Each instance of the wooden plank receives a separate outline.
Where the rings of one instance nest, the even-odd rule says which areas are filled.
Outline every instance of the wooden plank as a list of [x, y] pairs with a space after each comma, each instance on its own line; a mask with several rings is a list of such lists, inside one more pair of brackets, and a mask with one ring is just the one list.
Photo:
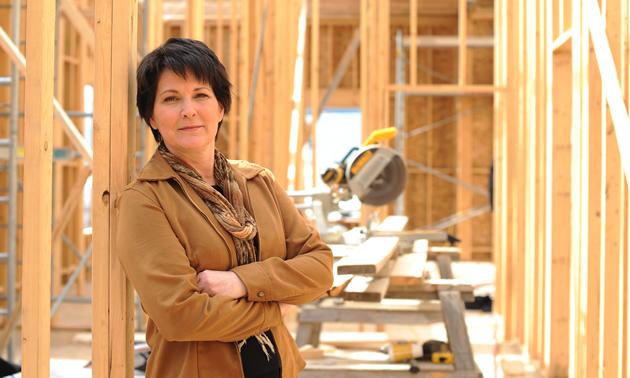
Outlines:
[[289, 147], [289, 162], [288, 177], [289, 181], [288, 188], [290, 190], [297, 189], [297, 182], [303, 183], [303, 172], [301, 161], [303, 143], [299, 143], [301, 139], [307, 139], [303, 137], [304, 114], [304, 103], [302, 99], [304, 86], [303, 80], [304, 76], [304, 50], [306, 27], [306, 0], [298, 0], [297, 3], [299, 11], [298, 27], [296, 53], [296, 58], [294, 61], [294, 75], [291, 86], [292, 90], [292, 106], [290, 132]]
[[538, 115], [536, 111], [536, 87], [538, 71], [536, 61], [538, 57], [537, 44], [537, 39], [529, 36], [537, 36], [537, 26], [536, 1], [525, 2], [525, 20], [524, 25], [526, 57], [524, 73], [524, 94], [525, 98], [524, 109], [524, 124], [530, 127], [525, 127], [523, 132], [525, 157], [524, 162], [525, 170], [521, 173], [524, 177], [524, 234], [524, 267], [525, 295], [522, 301], [524, 309], [531, 309], [535, 311], [524, 311], [524, 340], [530, 355], [534, 355], [536, 344], [535, 340], [536, 334], [534, 326], [536, 319], [535, 304], [536, 276], [537, 272], [535, 268], [536, 246], [535, 232], [536, 210], [535, 202], [537, 196], [536, 183], [536, 138]]
[[312, 118], [310, 130], [312, 155], [312, 169], [313, 175], [312, 179], [313, 187], [316, 187], [318, 174], [316, 161], [317, 161], [316, 147], [317, 129], [317, 124], [319, 117], [319, 74], [320, 65], [319, 60], [320, 53], [319, 49], [320, 39], [320, 15], [319, 0], [311, 0], [311, 51], [310, 64], [311, 68], [310, 99], [311, 112]]
[[223, 21], [224, 23], [223, 14], [223, 0], [217, 0], [217, 13], [216, 34], [215, 51], [220, 60], [222, 61], [226, 60], [223, 54], [223, 26], [224, 28]]
[[[393, 287], [391, 285], [385, 296], [386, 299], [405, 299], [428, 300], [439, 300], [439, 291], [414, 291], [412, 286], [411, 288], [407, 287], [403, 290], [398, 290], [404, 287], [397, 286]], [[461, 297], [464, 302], [475, 302], [475, 294], [471, 291], [460, 291]]]
[[337, 322], [364, 323], [401, 324], [425, 324], [443, 321], [442, 308], [440, 302], [429, 302], [414, 300], [384, 299], [381, 303], [348, 301], [340, 303], [337, 298], [328, 298], [321, 301], [319, 305], [310, 304], [302, 306], [298, 318], [298, 322], [328, 322], [333, 321]]
[[346, 300], [351, 301], [380, 302], [385, 297], [389, 284], [389, 279], [386, 277], [375, 277], [355, 276], [346, 287], [341, 296]]
[[[111, 104], [111, 123], [118, 126], [111, 129], [110, 181], [111, 187], [111, 204], [115, 204], [125, 187], [135, 176], [135, 144], [136, 126], [135, 107], [136, 87], [135, 74], [137, 62], [137, 0], [114, 0], [113, 7], [112, 42], [112, 61]], [[124, 272], [120, 263], [117, 249], [110, 249], [110, 323], [109, 334], [111, 350], [110, 377], [133, 376], [133, 350], [134, 294], [133, 289]], [[116, 207], [110, 205], [110, 246], [115, 245], [117, 224]]]
[[324, 357], [324, 351], [322, 348], [314, 347], [313, 345], [307, 344], [299, 348], [300, 353], [304, 359], [319, 359]]
[[398, 238], [392, 237], [374, 237], [369, 239], [358, 247], [353, 253], [339, 261], [337, 265], [337, 274], [374, 274], [381, 270], [397, 250], [398, 242]]
[[385, 232], [388, 231], [403, 231], [408, 223], [408, 217], [404, 216], [388, 216], [382, 223], [377, 226], [376, 230]]
[[93, 232], [92, 241], [93, 245], [92, 310], [92, 373], [95, 378], [109, 378], [109, 364], [111, 352], [109, 342], [109, 274], [110, 228], [110, 184], [109, 180], [110, 170], [111, 97], [112, 47], [112, 0], [96, 2], [96, 17], [100, 22], [96, 23], [95, 70], [101, 74], [95, 75], [94, 106], [94, 118], [93, 141], [95, 161], [93, 175], [92, 209], [93, 213]]
[[459, 0], [458, 5], [458, 35], [459, 43], [458, 66], [458, 84], [463, 87], [468, 82], [467, 73], [467, 59], [466, 55], [467, 49], [467, 0]]
[[540, 257], [538, 262], [539, 278], [538, 300], [539, 304], [538, 317], [539, 321], [538, 336], [538, 353], [540, 361], [546, 361], [547, 349], [546, 328], [548, 324], [546, 320], [547, 312], [547, 277], [547, 242], [548, 238], [547, 215], [550, 204], [547, 188], [548, 172], [550, 165], [549, 146], [552, 141], [548, 139], [552, 125], [552, 88], [547, 84], [547, 80], [553, 72], [553, 53], [551, 49], [553, 25], [552, 4], [541, 0], [541, 12], [545, 12], [544, 21], [544, 28], [541, 34], [542, 39], [541, 46], [543, 56], [541, 81], [544, 83], [540, 91], [545, 92], [539, 96], [540, 104], [543, 110], [539, 113], [544, 119], [543, 129], [539, 137], [545, 142], [540, 145], [540, 166], [541, 179], [539, 185], [539, 189], [542, 194], [540, 207], [539, 226], [541, 235], [540, 246]]
[[517, 39], [517, 47], [520, 52], [514, 78], [518, 87], [518, 97], [515, 103], [516, 123], [512, 124], [513, 132], [512, 162], [514, 187], [513, 197], [514, 205], [512, 214], [514, 218], [511, 231], [514, 242], [513, 250], [514, 256], [512, 262], [514, 294], [512, 303], [513, 317], [513, 337], [525, 341], [525, 305], [524, 301], [526, 292], [525, 259], [525, 223], [526, 211], [525, 200], [527, 196], [525, 189], [526, 182], [525, 177], [526, 167], [525, 152], [525, 138], [526, 132], [525, 118], [526, 114], [524, 90], [527, 80], [525, 62], [528, 52], [525, 48], [525, 11], [526, 0], [519, 0], [516, 5]]
[[186, 35], [188, 38], [195, 39], [200, 41], [204, 41], [204, 13], [205, 9], [203, 0], [188, 0], [186, 3]]
[[[472, 169], [473, 157], [473, 126], [470, 114], [469, 116], [461, 117], [457, 120], [457, 179], [467, 183], [472, 184], [473, 178]], [[457, 235], [462, 241], [460, 244], [462, 251], [462, 259], [467, 260], [472, 260], [472, 238], [473, 232], [471, 219], [457, 224]], [[462, 211], [473, 207], [472, 192], [466, 188], [458, 185], [456, 191], [457, 210]], [[456, 98], [456, 104], [457, 112], [461, 113], [471, 109], [471, 100], [468, 98]]]
[[440, 273], [440, 277], [443, 279], [450, 279], [455, 278], [452, 269], [452, 261], [449, 254], [440, 254], [436, 256], [436, 259]]
[[409, 71], [410, 75], [409, 84], [412, 85], [416, 85], [417, 83], [418, 62], [417, 61], [418, 57], [417, 50], [417, 39], [418, 27], [417, 23], [418, 19], [418, 4], [417, 0], [410, 0], [410, 9], [409, 13], [410, 21], [410, 41], [409, 54], [410, 66]]
[[360, 86], [361, 108], [362, 136], [362, 140], [365, 140], [369, 134], [368, 129], [368, 119], [369, 95], [368, 91], [369, 75], [369, 66], [368, 29], [369, 21], [368, 6], [369, 0], [361, 0], [360, 5], [360, 35], [361, 47], [359, 51], [360, 53]]
[[588, 201], [588, 165], [589, 153], [587, 141], [589, 128], [585, 123], [588, 119], [588, 72], [585, 68], [588, 63], [589, 36], [583, 11], [583, 2], [575, 2], [572, 6], [572, 66], [573, 71], [572, 92], [572, 105], [573, 109], [572, 120], [572, 146], [571, 177], [572, 181], [571, 196], [571, 218], [572, 222], [571, 257], [570, 305], [571, 311], [570, 326], [569, 375], [574, 376], [580, 370], [585, 358], [585, 336], [584, 332], [586, 316], [585, 312], [586, 308], [587, 280], [587, 239], [588, 235], [587, 226], [586, 205]]
[[152, 51], [154, 49], [162, 43], [164, 39], [164, 31], [163, 8], [164, 10], [163, 0], [152, 0], [149, 5], [148, 25], [149, 29], [148, 34], [148, 51]]
[[390, 275], [390, 285], [421, 285], [424, 281], [424, 268], [426, 263], [427, 257], [426, 253], [411, 253], [407, 254], [404, 254], [395, 259], [395, 263]]
[[567, 321], [570, 317], [569, 298], [566, 294], [570, 280], [571, 242], [571, 177], [567, 167], [571, 166], [571, 98], [566, 93], [566, 88], [571, 85], [571, 53], [555, 51], [553, 55], [553, 72], [554, 82], [552, 88], [551, 99], [553, 108], [552, 127], [548, 127], [547, 168], [547, 201], [546, 228], [547, 240], [545, 253], [546, 257], [546, 289], [545, 338], [548, 343], [545, 359], [549, 374], [559, 376], [568, 375], [569, 325]]
[[546, 13], [547, 5], [544, 0], [539, 0], [537, 12], [537, 30], [539, 30], [537, 41], [537, 49], [538, 59], [536, 59], [537, 79], [536, 86], [537, 107], [536, 136], [536, 183], [535, 257], [534, 307], [534, 351], [530, 352], [532, 357], [540, 361], [544, 355], [543, 349], [544, 343], [544, 276], [545, 210], [545, 174], [546, 156], [545, 152], [546, 144], [547, 109], [547, 63], [549, 59], [547, 37], [547, 19], [551, 15]]
[[[505, 302], [504, 298], [505, 278], [507, 272], [505, 268], [506, 242], [507, 213], [505, 209], [507, 192], [505, 188], [506, 176], [506, 166], [505, 161], [507, 145], [505, 140], [507, 121], [507, 93], [503, 92], [494, 95], [494, 106], [493, 155], [493, 185], [494, 189], [493, 208], [493, 227], [494, 263], [496, 267], [495, 280], [495, 294], [493, 309], [500, 319], [505, 323]], [[495, 5], [494, 29], [496, 37], [496, 43], [494, 51], [495, 68], [492, 82], [499, 86], [505, 86], [507, 81], [507, 23], [506, 0], [498, 0]]]
[[423, 230], [401, 231], [382, 231], [377, 229], [369, 232], [370, 238], [375, 237], [396, 237], [400, 239], [400, 241], [411, 242], [420, 239], [424, 239], [428, 241], [439, 241], [444, 242], [448, 240], [448, 235], [446, 231], [432, 230]]
[[[624, 235], [626, 231], [624, 205], [624, 163], [629, 164], [623, 158], [619, 143], [625, 144], [627, 134], [618, 133], [617, 120], [613, 118], [614, 104], [609, 101], [605, 120], [615, 122], [615, 133], [606, 122], [602, 127], [602, 157], [605, 161], [602, 172], [605, 183], [605, 197], [602, 206], [602, 217], [604, 221], [603, 240], [603, 250], [601, 254], [601, 284], [600, 301], [601, 326], [600, 331], [603, 335], [601, 350], [602, 356], [601, 363], [605, 370], [606, 376], [620, 376], [622, 371], [622, 335], [624, 326], [623, 311], [623, 299], [624, 295], [623, 284], [623, 271]], [[623, 19], [628, 17], [627, 11], [624, 11], [622, 1], [606, 1], [606, 34], [615, 66], [616, 76], [620, 78], [620, 97], [625, 93], [624, 77], [627, 51], [627, 31], [623, 31]], [[608, 91], [610, 83], [604, 81], [604, 91]], [[624, 116], [627, 122], [627, 111]], [[602, 64], [601, 69], [607, 69]], [[622, 148], [627, 151], [627, 146]]]
[[[231, 0], [231, 7], [230, 30], [230, 47], [229, 70], [229, 74], [233, 81], [232, 83], [235, 88], [240, 88], [238, 78], [238, 35], [237, 4], [238, 0]], [[232, 115], [227, 119], [230, 132], [228, 150], [228, 158], [233, 159], [238, 159], [237, 150], [238, 145], [237, 137], [238, 133], [237, 128], [238, 124]], [[234, 105], [238, 104], [239, 99], [237, 97], [235, 102], [234, 100]], [[231, 111], [233, 115], [236, 109]]]
[[238, 61], [239, 67], [238, 106], [238, 111], [239, 117], [238, 128], [239, 144], [239, 160], [249, 160], [249, 133], [247, 129], [248, 109], [248, 104], [250, 81], [250, 56], [249, 52], [250, 44], [249, 34], [250, 14], [250, 1], [241, 1], [241, 18], [239, 40], [239, 46], [240, 48]]
[[449, 345], [452, 353], [453, 353], [454, 365], [457, 370], [471, 371], [476, 369], [476, 366], [465, 320], [464, 307], [458, 291], [441, 291], [439, 295], [442, 304], [445, 324], [449, 341]]
[[333, 273], [334, 279], [333, 284], [331, 288], [327, 293], [328, 296], [336, 296], [340, 295], [345, 288], [352, 279], [354, 275], [350, 274], [337, 274], [339, 261], [333, 265]]
[[55, 11], [55, 0], [30, 2], [27, 14], [26, 45], [26, 55], [31, 63], [27, 68], [25, 87], [25, 114], [24, 129], [25, 133], [24, 196], [24, 233], [22, 279], [22, 295], [24, 299], [22, 310], [22, 371], [25, 376], [49, 377], [50, 373], [49, 359], [50, 355], [51, 234], [50, 222], [52, 209], [51, 204], [52, 187], [53, 107]]
[[421, 292], [419, 291], [427, 292], [450, 291], [456, 290], [462, 292], [468, 292], [472, 293], [475, 287], [469, 282], [465, 280], [451, 279], [437, 279], [433, 278], [416, 284], [390, 284], [390, 291], [409, 292]]
[[503, 91], [505, 87], [490, 85], [467, 85], [461, 86], [449, 84], [433, 84], [429, 85], [425, 84], [413, 85], [402, 85], [390, 84], [386, 87], [392, 97], [394, 91], [400, 91], [410, 95], [443, 96], [490, 96], [497, 92]]

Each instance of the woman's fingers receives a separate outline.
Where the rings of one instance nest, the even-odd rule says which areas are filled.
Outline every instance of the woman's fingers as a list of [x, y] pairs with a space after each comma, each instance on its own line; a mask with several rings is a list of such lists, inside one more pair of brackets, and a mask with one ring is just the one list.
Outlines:
[[236, 299], [244, 296], [247, 294], [245, 285], [235, 272], [225, 271], [204, 270], [197, 275], [197, 286], [200, 291], [211, 296], [220, 295], [227, 296]]

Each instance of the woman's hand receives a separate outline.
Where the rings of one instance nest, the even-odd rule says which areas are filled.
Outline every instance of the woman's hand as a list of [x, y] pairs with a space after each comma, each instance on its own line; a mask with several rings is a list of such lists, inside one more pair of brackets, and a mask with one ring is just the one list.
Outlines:
[[245, 285], [237, 274], [231, 271], [226, 271], [204, 270], [197, 275], [197, 286], [200, 291], [207, 294], [211, 297], [218, 295], [226, 296], [235, 299], [247, 296], [247, 291]]
[[280, 302], [278, 302], [281, 312], [282, 315], [285, 315], [291, 306], [291, 305], [286, 303]]

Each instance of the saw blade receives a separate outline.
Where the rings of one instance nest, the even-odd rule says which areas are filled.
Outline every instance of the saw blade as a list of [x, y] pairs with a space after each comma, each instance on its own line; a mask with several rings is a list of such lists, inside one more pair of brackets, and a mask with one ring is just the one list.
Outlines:
[[407, 168], [399, 154], [394, 150], [387, 147], [373, 145], [362, 149], [348, 165], [348, 169], [346, 177], [349, 177], [348, 185], [353, 193], [357, 195], [362, 203], [374, 206], [380, 206], [385, 205], [395, 200], [402, 192], [406, 186], [407, 176]]

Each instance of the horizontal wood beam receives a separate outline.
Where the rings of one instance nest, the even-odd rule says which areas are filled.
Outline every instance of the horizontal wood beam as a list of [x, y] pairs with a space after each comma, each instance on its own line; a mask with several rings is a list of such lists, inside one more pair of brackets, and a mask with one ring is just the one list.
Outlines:
[[[456, 35], [452, 36], [440, 35], [432, 35], [428, 36], [416, 36], [416, 46], [422, 48], [458, 48], [460, 45], [459, 37]], [[469, 48], [494, 48], [494, 36], [467, 36], [465, 44]], [[411, 42], [410, 37], [402, 37], [402, 43], [404, 47], [411, 47]]]
[[428, 96], [443, 96], [447, 97], [454, 96], [491, 96], [500, 91], [504, 91], [504, 88], [490, 85], [464, 85], [464, 86], [445, 84], [443, 85], [440, 84], [436, 85], [389, 85], [387, 88], [391, 97], [397, 91], [403, 92], [405, 95]]

